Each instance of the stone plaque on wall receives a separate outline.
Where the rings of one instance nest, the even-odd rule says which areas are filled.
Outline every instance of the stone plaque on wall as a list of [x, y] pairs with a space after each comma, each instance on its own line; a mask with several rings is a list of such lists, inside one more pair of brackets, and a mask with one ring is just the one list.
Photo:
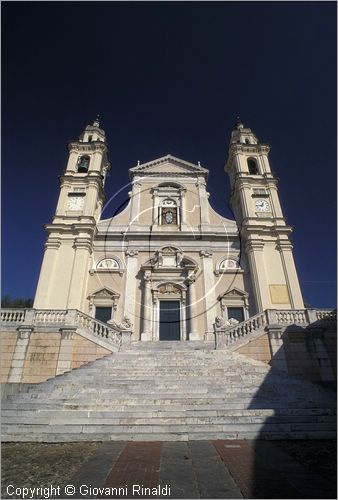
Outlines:
[[271, 302], [274, 304], [289, 304], [290, 300], [288, 292], [287, 287], [286, 285], [269, 285], [270, 294], [271, 298]]

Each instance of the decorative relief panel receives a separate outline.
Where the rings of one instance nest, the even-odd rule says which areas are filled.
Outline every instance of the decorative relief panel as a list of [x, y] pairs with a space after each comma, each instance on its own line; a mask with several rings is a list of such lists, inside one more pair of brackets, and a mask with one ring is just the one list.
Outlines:
[[216, 266], [215, 273], [217, 277], [220, 274], [228, 272], [241, 270], [241, 268], [238, 261], [234, 258], [232, 259], [224, 259], [219, 262]]
[[93, 274], [95, 272], [103, 272], [118, 273], [122, 276], [124, 272], [124, 270], [119, 259], [115, 257], [108, 257], [103, 259], [102, 259], [98, 262], [94, 268], [90, 270], [90, 274]]
[[114, 259], [108, 258], [100, 261], [97, 265], [97, 269], [119, 269], [119, 265], [117, 261]]

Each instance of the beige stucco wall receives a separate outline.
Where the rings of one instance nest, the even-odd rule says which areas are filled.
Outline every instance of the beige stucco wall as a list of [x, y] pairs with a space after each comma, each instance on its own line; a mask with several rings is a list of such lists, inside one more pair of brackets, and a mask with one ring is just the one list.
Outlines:
[[24, 367], [22, 379], [22, 383], [36, 383], [55, 376], [60, 345], [60, 333], [37, 333], [33, 332], [30, 337]]
[[75, 335], [73, 341], [73, 351], [71, 369], [77, 368], [83, 364], [94, 361], [98, 359], [107, 355], [111, 354], [111, 352], [104, 348], [84, 338], [79, 335]]

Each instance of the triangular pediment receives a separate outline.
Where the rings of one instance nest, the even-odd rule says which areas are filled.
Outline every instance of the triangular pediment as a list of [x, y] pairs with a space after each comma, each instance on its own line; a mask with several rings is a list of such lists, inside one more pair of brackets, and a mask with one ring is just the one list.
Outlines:
[[149, 162], [137, 165], [129, 170], [130, 177], [133, 178], [136, 174], [144, 176], [150, 175], [151, 176], [170, 174], [181, 176], [198, 175], [207, 178], [209, 171], [199, 165], [194, 164], [170, 155], [166, 155], [166, 156], [153, 160]]
[[237, 289], [239, 288], [234, 287], [234, 288], [220, 295], [219, 298], [228, 297], [228, 298], [232, 297], [233, 298], [248, 297], [248, 293], [243, 290]]

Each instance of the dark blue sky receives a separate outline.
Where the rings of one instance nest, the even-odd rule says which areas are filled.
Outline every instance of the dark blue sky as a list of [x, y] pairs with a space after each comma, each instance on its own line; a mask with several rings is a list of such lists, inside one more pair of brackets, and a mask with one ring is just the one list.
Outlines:
[[[209, 187], [211, 205], [222, 214], [231, 217], [228, 207], [229, 181], [223, 170], [230, 134], [237, 116], [256, 133], [259, 139], [272, 145], [270, 157], [273, 170], [280, 179], [279, 192], [285, 216], [294, 229], [293, 237], [295, 258], [305, 301], [316, 307], [332, 307], [336, 303], [336, 2], [331, 2], [101, 2], [2, 2], [2, 242], [2, 293], [33, 298], [42, 259], [45, 236], [43, 224], [51, 222], [59, 192], [58, 176], [62, 174], [67, 158], [66, 143], [73, 139], [100, 113], [102, 126], [107, 133], [112, 169], [106, 185], [107, 196], [111, 195], [128, 181], [128, 167], [170, 153], [192, 162], [199, 161], [210, 170]], [[111, 215], [127, 194], [123, 193], [108, 209], [106, 216]]]

